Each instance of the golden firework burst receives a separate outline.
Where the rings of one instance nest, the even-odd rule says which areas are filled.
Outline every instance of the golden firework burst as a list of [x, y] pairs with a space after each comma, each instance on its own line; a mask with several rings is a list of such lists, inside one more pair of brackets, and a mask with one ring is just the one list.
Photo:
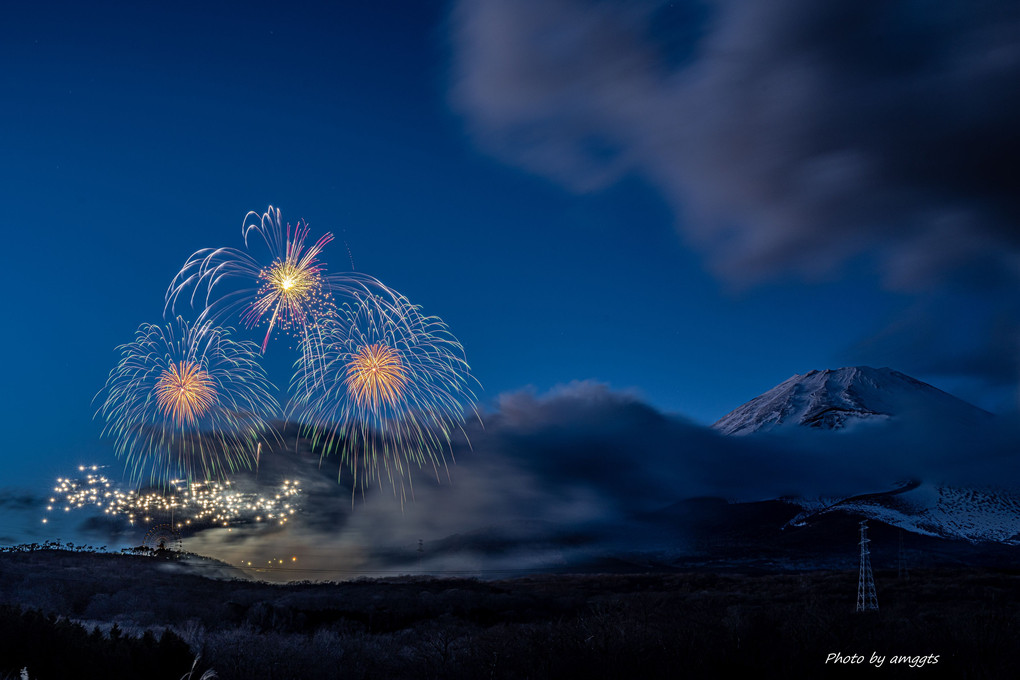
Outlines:
[[[248, 329], [264, 327], [264, 336], [260, 342], [262, 355], [267, 352], [270, 338], [275, 333], [289, 335], [311, 352], [315, 343], [306, 341], [321, 335], [322, 324], [338, 315], [337, 305], [345, 299], [394, 293], [374, 277], [358, 272], [329, 272], [323, 259], [325, 249], [335, 238], [328, 231], [316, 239], [303, 219], [295, 225], [283, 222], [280, 210], [270, 206], [266, 213], [248, 212], [242, 224], [244, 248], [225, 247], [200, 249], [190, 256], [167, 289], [165, 313], [174, 309], [182, 299], [190, 300], [191, 307], [204, 298], [205, 303], [198, 320], [221, 324], [236, 318]], [[309, 354], [308, 363], [315, 359]]]
[[415, 468], [433, 467], [437, 480], [446, 464], [445, 453], [452, 454], [456, 435], [464, 433], [465, 411], [474, 410], [471, 377], [461, 346], [440, 318], [426, 316], [404, 297], [392, 291], [355, 298], [355, 304], [342, 303], [334, 319], [325, 319], [317, 336], [303, 340], [301, 358], [291, 384], [293, 395], [288, 419], [305, 423], [299, 431], [321, 455], [338, 454], [353, 475], [352, 492], [359, 487], [364, 491], [369, 481], [388, 477], [403, 503]]
[[165, 415], [172, 418], [176, 425], [194, 425], [199, 417], [215, 404], [217, 395], [213, 378], [198, 364], [189, 360], [170, 364], [162, 372], [156, 384], [157, 403], [160, 411]]
[[382, 344], [371, 344], [360, 347], [347, 364], [345, 384], [349, 393], [359, 404], [376, 409], [385, 404], [392, 406], [397, 404], [408, 383], [408, 376], [399, 354], [395, 349]]
[[288, 261], [276, 260], [268, 269], [264, 275], [270, 289], [269, 293], [279, 296], [281, 302], [293, 308], [306, 301], [313, 292], [318, 282], [316, 272], [308, 266]]
[[321, 268], [316, 264], [315, 255], [320, 249], [318, 245], [306, 251], [302, 257], [300, 247], [289, 248], [286, 259], [277, 259], [270, 265], [259, 272], [258, 277], [262, 282], [254, 301], [243, 317], [246, 325], [253, 325], [261, 319], [269, 318], [267, 333], [262, 346], [264, 353], [273, 327], [279, 324], [282, 328], [307, 330], [307, 326], [323, 315], [329, 314], [332, 305], [322, 278]]
[[179, 317], [165, 324], [140, 324], [133, 341], [119, 346], [120, 359], [96, 398], [102, 401], [95, 415], [104, 419], [103, 435], [114, 439], [114, 450], [132, 470], [132, 477], [138, 481], [147, 471], [151, 482], [179, 476], [204, 479], [223, 478], [226, 473], [258, 464], [259, 445], [277, 437], [270, 423], [280, 409], [274, 396], [276, 388], [269, 382], [259, 362], [259, 346], [249, 341], [234, 341], [230, 329], [218, 327], [208, 320], [192, 324]]

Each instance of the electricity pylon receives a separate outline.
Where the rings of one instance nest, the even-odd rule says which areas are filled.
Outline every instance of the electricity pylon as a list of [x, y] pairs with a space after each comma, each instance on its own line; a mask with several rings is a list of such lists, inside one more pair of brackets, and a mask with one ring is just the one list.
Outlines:
[[859, 580], [856, 611], [879, 610], [871, 565], [869, 544], [871, 540], [867, 538], [867, 520], [862, 520], [860, 524], [860, 546], [861, 550], [860, 557]]

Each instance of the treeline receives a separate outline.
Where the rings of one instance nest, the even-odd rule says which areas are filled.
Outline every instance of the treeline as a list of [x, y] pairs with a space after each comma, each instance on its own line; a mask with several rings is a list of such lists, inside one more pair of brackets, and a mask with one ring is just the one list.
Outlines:
[[42, 543], [35, 542], [8, 546], [0, 546], [0, 553], [33, 553], [46, 550], [65, 551], [77, 553], [100, 554], [111, 554], [158, 555], [170, 558], [177, 557], [186, 553], [178, 553], [173, 551], [153, 549], [146, 546], [139, 546], [119, 549], [119, 553], [111, 553], [106, 546], [95, 546], [88, 544], [76, 544], [70, 541], [64, 542], [57, 540], [48, 540]]
[[[110, 647], [109, 636], [95, 631], [116, 623], [124, 638], [161, 642], [167, 625], [192, 656], [174, 658], [176, 664], [200, 654], [203, 668], [213, 667], [222, 680], [361, 678], [648, 678], [745, 676], [758, 678], [859, 677], [867, 665], [827, 665], [829, 655], [880, 655], [891, 661], [877, 671], [888, 677], [1013, 678], [1017, 632], [1020, 628], [1020, 574], [1014, 571], [963, 568], [916, 570], [904, 579], [891, 572], [876, 571], [880, 612], [855, 614], [857, 570], [747, 575], [710, 573], [536, 576], [498, 581], [414, 577], [331, 583], [272, 584], [198, 576], [217, 565], [129, 556], [42, 551], [0, 556], [0, 601], [42, 610], [51, 627], [83, 624], [90, 642], [74, 638], [70, 646], [95, 643], [98, 657], [126, 653]], [[891, 664], [892, 657], [933, 658], [922, 668]], [[112, 674], [104, 677], [157, 677], [148, 673]]]
[[[85, 553], [103, 553], [107, 552], [107, 547], [103, 546], [97, 547], [90, 545], [83, 544], [77, 545], [70, 541], [63, 543], [59, 540], [49, 540], [42, 543], [35, 542], [10, 546], [0, 546], [0, 553], [32, 553], [44, 550], [64, 550], [72, 552]], [[133, 549], [125, 549], [120, 552], [127, 552]]]
[[189, 669], [194, 659], [188, 645], [173, 631], [166, 629], [158, 637], [150, 630], [137, 637], [127, 635], [115, 624], [105, 633], [96, 625], [90, 632], [83, 626], [53, 613], [45, 614], [35, 609], [23, 610], [18, 606], [0, 605], [0, 677], [21, 678], [23, 669], [31, 680], [107, 680], [111, 678], [144, 678], [156, 680], [179, 680]]
[[[379, 604], [339, 606], [328, 600], [318, 607], [295, 594], [247, 607], [240, 623], [229, 628], [192, 631], [195, 648], [223, 677], [254, 680], [288, 677], [308, 679], [347, 678], [584, 678], [857, 677], [872, 670], [890, 678], [1003, 678], [1015, 676], [1015, 645], [1020, 616], [1014, 605], [1019, 586], [1016, 574], [918, 573], [909, 581], [897, 582], [891, 573], [878, 574], [886, 604], [878, 613], [855, 614], [856, 571], [777, 576], [653, 575], [644, 577], [584, 576], [502, 582], [481, 588], [457, 584], [435, 591], [433, 585], [375, 584]], [[825, 662], [834, 652], [864, 656], [864, 665], [838, 665]], [[923, 668], [890, 662], [894, 657], [933, 658]], [[873, 652], [887, 659], [882, 669], [867, 666]], [[398, 603], [382, 593], [391, 588], [402, 592]]]

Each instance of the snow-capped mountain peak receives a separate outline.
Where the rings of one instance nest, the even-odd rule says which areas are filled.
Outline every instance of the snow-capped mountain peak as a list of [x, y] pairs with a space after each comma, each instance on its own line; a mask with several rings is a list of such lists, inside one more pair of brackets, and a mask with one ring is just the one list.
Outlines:
[[937, 388], [892, 369], [859, 366], [820, 371], [813, 370], [803, 375], [795, 375], [777, 386], [726, 415], [714, 424], [713, 428], [726, 435], [743, 435], [796, 426], [835, 430], [846, 428], [857, 424], [911, 416], [946, 418], [968, 424], [977, 424], [992, 416], [986, 412]]

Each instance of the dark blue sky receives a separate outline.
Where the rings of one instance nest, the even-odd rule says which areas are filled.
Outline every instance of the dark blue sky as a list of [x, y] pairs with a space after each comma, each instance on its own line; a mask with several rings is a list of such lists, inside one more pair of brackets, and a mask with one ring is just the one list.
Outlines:
[[[238, 246], [244, 214], [277, 205], [286, 219], [337, 235], [323, 258], [334, 267], [349, 267], [346, 240], [358, 270], [374, 275], [445, 321], [462, 342], [488, 409], [504, 393], [589, 379], [632, 392], [659, 409], [707, 424], [795, 373], [856, 363], [894, 366], [995, 411], [1016, 407], [1017, 191], [1004, 161], [1017, 147], [1015, 86], [1018, 61], [1015, 35], [992, 30], [1017, 20], [1007, 4], [987, 3], [966, 15], [915, 16], [903, 3], [831, 3], [830, 10], [797, 11], [802, 2], [778, 3], [775, 9], [697, 3], [465, 2], [199, 4], [23, 3], [0, 12], [0, 197], [3, 207], [5, 304], [2, 485], [35, 485], [83, 461], [112, 462], [111, 444], [101, 440], [91, 401], [138, 324], [160, 320], [167, 285], [189, 254], [206, 246]], [[293, 354], [278, 340], [267, 352], [270, 378], [285, 387]]]

